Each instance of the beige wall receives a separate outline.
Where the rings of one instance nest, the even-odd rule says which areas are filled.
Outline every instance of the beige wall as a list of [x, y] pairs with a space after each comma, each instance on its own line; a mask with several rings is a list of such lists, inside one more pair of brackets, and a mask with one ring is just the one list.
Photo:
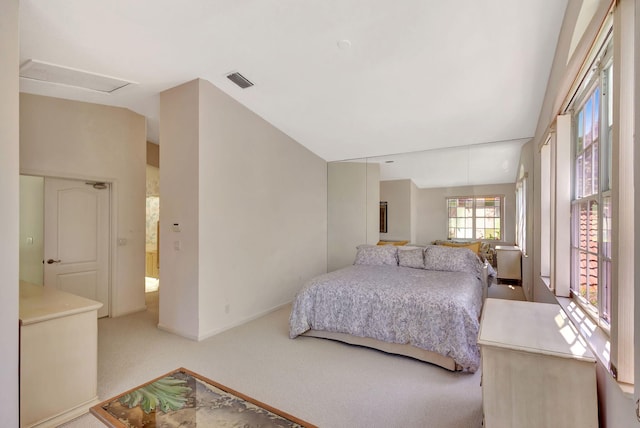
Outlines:
[[[199, 85], [197, 80], [160, 93], [160, 133], [163, 145], [160, 155], [160, 162], [163, 166], [160, 170], [160, 197], [162, 202], [160, 224], [160, 278], [162, 283], [159, 300], [159, 327], [192, 339], [198, 339], [199, 335], [198, 287], [199, 283], [199, 187]], [[172, 232], [173, 223], [179, 224], [180, 232]], [[180, 245], [180, 249], [176, 251], [174, 245]]]
[[39, 285], [43, 285], [43, 277], [44, 231], [44, 226], [43, 222], [44, 214], [44, 179], [40, 177], [28, 176], [20, 175], [20, 241], [19, 245], [20, 251], [20, 280]]
[[159, 168], [159, 145], [147, 141], [146, 146], [146, 160], [147, 164], [157, 168]]
[[[162, 203], [160, 251], [161, 256], [160, 321], [161, 327], [195, 339], [202, 339], [257, 317], [291, 301], [306, 279], [326, 271], [327, 226], [326, 163], [293, 140], [204, 80], [195, 80], [161, 93], [161, 197]], [[171, 232], [169, 225], [180, 222], [182, 232]], [[180, 240], [181, 250], [175, 250], [174, 242]]]
[[[534, 269], [533, 257], [528, 256], [534, 252], [534, 248], [540, 243], [540, 237], [537, 235], [535, 239], [531, 239], [533, 236], [535, 216], [534, 215], [534, 210], [530, 208], [534, 206], [534, 191], [537, 191], [538, 198], [540, 197], [539, 190], [534, 184], [538, 178], [535, 173], [533, 161], [534, 143], [531, 141], [522, 146], [519, 171], [523, 171], [523, 174], [527, 174], [527, 182], [526, 194], [527, 198], [526, 205], [528, 207], [526, 215], [526, 236], [530, 238], [526, 240], [527, 247], [524, 252], [528, 255], [522, 258], [522, 280], [521, 282], [523, 291], [527, 300], [534, 300], [533, 294], [534, 290], [533, 275]], [[539, 266], [537, 272], [540, 273]]]
[[416, 235], [412, 228], [412, 214], [414, 210], [414, 202], [412, 198], [415, 194], [412, 190], [412, 185], [415, 186], [411, 180], [395, 180], [391, 181], [380, 181], [380, 201], [387, 201], [387, 233], [379, 233], [380, 240], [392, 240], [399, 241], [406, 240], [412, 242]]
[[327, 206], [328, 226], [328, 256], [327, 271], [333, 271], [351, 265], [355, 259], [356, 247], [362, 244], [376, 244], [379, 239], [379, 205], [380, 197], [379, 174], [379, 164], [362, 162], [332, 162], [328, 164], [328, 202]]
[[435, 240], [447, 239], [447, 221], [446, 198], [457, 196], [481, 196], [504, 195], [505, 204], [503, 224], [504, 228], [503, 242], [513, 245], [515, 241], [515, 183], [491, 185], [420, 189], [417, 190], [417, 225], [416, 244], [425, 245]]
[[[144, 117], [125, 109], [26, 94], [20, 94], [20, 168], [22, 173], [35, 175], [104, 181], [112, 183], [111, 266], [111, 293], [112, 315], [117, 316], [144, 309], [145, 221], [146, 125]], [[125, 245], [116, 245], [119, 239], [127, 240]]]
[[160, 177], [159, 168], [146, 164], [146, 196], [159, 196], [160, 190]]
[[18, 0], [8, 0], [0, 2], [0, 51], [2, 55], [0, 62], [0, 143], [0, 198], [2, 202], [0, 213], [0, 285], [1, 290], [0, 331], [0, 339], [3, 344], [0, 348], [0, 382], [3, 386], [0, 390], [0, 413], [2, 417], [2, 425], [9, 427], [18, 427], [18, 330], [17, 326], [18, 314], [18, 275], [19, 187], [19, 82], [18, 74], [19, 58]]

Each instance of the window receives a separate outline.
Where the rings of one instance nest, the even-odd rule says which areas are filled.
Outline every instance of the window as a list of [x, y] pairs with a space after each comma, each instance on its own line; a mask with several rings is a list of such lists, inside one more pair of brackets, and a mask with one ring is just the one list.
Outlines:
[[468, 239], [501, 240], [502, 234], [502, 219], [503, 196], [489, 196], [487, 197], [461, 197], [447, 198], [448, 226], [448, 239]]
[[523, 174], [522, 178], [516, 183], [516, 244], [525, 255], [527, 250], [526, 247], [527, 208], [526, 201], [527, 197], [526, 193], [527, 187], [527, 175]]
[[591, 72], [577, 94], [577, 100], [573, 108], [573, 191], [571, 225], [571, 292], [588, 309], [608, 325], [610, 323], [612, 268], [612, 231], [611, 227], [612, 211], [611, 180], [611, 141], [613, 122], [612, 96], [611, 96], [613, 68], [610, 44], [597, 59]]

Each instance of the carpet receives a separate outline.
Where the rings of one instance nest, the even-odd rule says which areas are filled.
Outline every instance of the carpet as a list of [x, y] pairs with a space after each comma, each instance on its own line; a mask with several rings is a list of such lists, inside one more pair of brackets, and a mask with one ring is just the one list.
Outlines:
[[116, 428], [125, 427], [139, 428], [166, 427], [250, 427], [297, 428], [301, 427], [316, 428], [315, 426], [188, 370], [180, 368], [92, 407], [90, 412], [108, 426]]

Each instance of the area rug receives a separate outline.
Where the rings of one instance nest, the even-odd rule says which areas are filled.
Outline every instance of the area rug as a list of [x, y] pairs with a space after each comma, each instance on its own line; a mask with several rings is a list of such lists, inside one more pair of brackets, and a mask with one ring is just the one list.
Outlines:
[[180, 427], [236, 427], [293, 428], [302, 427], [317, 428], [316, 426], [258, 401], [202, 376], [183, 368], [176, 370], [101, 403], [91, 408], [92, 413], [109, 427], [146, 428], [161, 427], [165, 428]]

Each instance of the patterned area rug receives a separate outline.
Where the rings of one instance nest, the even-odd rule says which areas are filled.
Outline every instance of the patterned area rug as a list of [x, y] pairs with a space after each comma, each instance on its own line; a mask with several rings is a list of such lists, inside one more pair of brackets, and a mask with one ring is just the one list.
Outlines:
[[185, 369], [181, 368], [108, 400], [91, 408], [91, 412], [109, 427], [143, 428], [162, 427], [257, 427], [292, 428], [303, 427], [316, 428], [313, 425]]

